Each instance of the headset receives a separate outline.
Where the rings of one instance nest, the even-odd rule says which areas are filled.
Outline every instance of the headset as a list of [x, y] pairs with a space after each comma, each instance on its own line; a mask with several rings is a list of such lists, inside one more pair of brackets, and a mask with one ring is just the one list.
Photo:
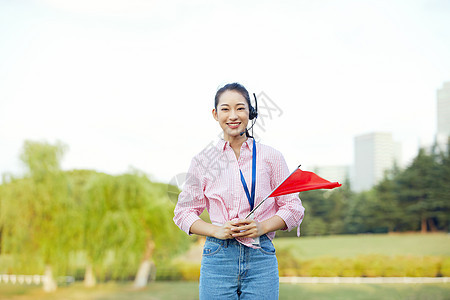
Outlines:
[[250, 103], [249, 110], [249, 120], [252, 120], [252, 124], [249, 129], [245, 129], [245, 131], [241, 132], [240, 135], [241, 136], [247, 132], [251, 129], [252, 130], [252, 134], [251, 137], [253, 137], [253, 127], [256, 122], [257, 116], [258, 118], [258, 113], [257, 98], [254, 92], [253, 94], [255, 101], [255, 108], [251, 105], [251, 101]]
[[255, 100], [255, 104], [256, 110], [250, 103], [249, 112], [249, 119], [252, 120], [257, 118], [258, 117], [258, 113], [257, 98], [254, 92], [253, 95]]

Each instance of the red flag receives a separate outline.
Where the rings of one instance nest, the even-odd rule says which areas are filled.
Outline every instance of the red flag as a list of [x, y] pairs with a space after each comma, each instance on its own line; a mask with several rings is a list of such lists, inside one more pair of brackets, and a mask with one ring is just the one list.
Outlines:
[[307, 171], [303, 171], [298, 168], [275, 189], [268, 197], [274, 197], [282, 195], [310, 190], [321, 189], [330, 189], [342, 186], [337, 182], [331, 182], [322, 178], [316, 174], [312, 172]]
[[320, 177], [316, 174], [312, 172], [300, 170], [300, 165], [296, 170], [289, 175], [284, 181], [267, 196], [256, 206], [253, 209], [247, 216], [246, 219], [253, 214], [255, 210], [261, 206], [269, 197], [272, 197], [310, 190], [321, 189], [330, 189], [342, 186], [337, 182], [331, 182]]

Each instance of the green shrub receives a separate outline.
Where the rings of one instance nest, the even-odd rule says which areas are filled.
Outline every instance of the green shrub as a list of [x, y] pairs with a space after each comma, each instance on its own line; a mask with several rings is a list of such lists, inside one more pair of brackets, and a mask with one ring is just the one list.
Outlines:
[[309, 276], [318, 277], [331, 277], [340, 276], [341, 271], [343, 267], [342, 261], [338, 259], [331, 257], [322, 257], [324, 258], [314, 260], [309, 264], [304, 264], [308, 269]]
[[382, 255], [369, 255], [365, 256], [361, 256], [357, 257], [359, 264], [359, 269], [361, 273], [360, 277], [361, 276], [366, 277], [377, 277], [384, 276], [386, 265], [390, 262], [390, 258]]
[[200, 274], [200, 263], [193, 263], [182, 261], [174, 261], [174, 262], [157, 267], [156, 280], [161, 281], [177, 280], [194, 281], [198, 281]]
[[443, 259], [441, 263], [440, 274], [441, 276], [446, 277], [450, 276], [450, 257], [447, 257]]
[[156, 280], [159, 281], [177, 281], [182, 279], [182, 277], [181, 270], [176, 266], [178, 265], [170, 264], [165, 264], [159, 265], [159, 263], [156, 267]]
[[[295, 257], [288, 248], [277, 249], [279, 275], [283, 277], [295, 276], [312, 277], [403, 277], [425, 277], [450, 276], [450, 258], [446, 258], [435, 256], [392, 256], [375, 254], [371, 255], [363, 255], [352, 258], [339, 258], [326, 256], [307, 260], [302, 260]], [[157, 280], [175, 280], [198, 281], [200, 273], [200, 264], [196, 263], [180, 262], [176, 262], [162, 268], [157, 268]]]
[[353, 271], [355, 275], [355, 277], [361, 277], [365, 276], [366, 264], [367, 264], [366, 259], [364, 256], [358, 256], [351, 260], [352, 261]]
[[349, 277], [428, 277], [447, 276], [450, 272], [450, 258], [446, 258], [434, 256], [398, 256], [376, 255], [363, 255], [352, 258], [321, 257], [307, 260], [299, 260], [294, 257], [284, 250], [283, 255], [279, 259], [279, 272], [280, 276], [291, 276], [334, 277], [336, 276]]
[[278, 263], [279, 275], [280, 276], [300, 276], [300, 275], [297, 270], [300, 266], [299, 267], [299, 262], [294, 256], [290, 250], [285, 248], [281, 248], [276, 250]]
[[386, 266], [384, 272], [384, 276], [387, 277], [402, 277], [406, 276], [406, 273], [404, 263], [400, 258], [395, 259], [389, 258], [390, 259], [386, 262]]
[[282, 268], [284, 269], [279, 269], [279, 276], [284, 277], [295, 277], [300, 276], [300, 275], [297, 268]]
[[183, 280], [190, 281], [198, 281], [200, 276], [200, 264], [198, 263], [189, 263], [183, 262], [185, 263], [179, 263], [178, 266], [180, 270], [182, 277]]
[[436, 277], [440, 273], [440, 269], [442, 258], [436, 257], [425, 256], [423, 257], [405, 257], [404, 259], [408, 261], [405, 266], [406, 272], [406, 276], [411, 277]]
[[14, 259], [12, 255], [8, 255], [2, 254], [4, 255], [0, 255], [0, 274], [7, 274], [11, 273], [11, 270], [13, 270], [14, 263]]

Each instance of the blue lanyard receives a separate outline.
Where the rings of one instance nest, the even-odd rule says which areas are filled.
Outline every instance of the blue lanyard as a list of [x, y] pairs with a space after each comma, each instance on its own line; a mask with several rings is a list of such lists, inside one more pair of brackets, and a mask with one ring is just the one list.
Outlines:
[[256, 148], [255, 139], [253, 139], [253, 146], [252, 167], [252, 180], [251, 197], [245, 180], [241, 170], [240, 171], [241, 181], [243, 186], [250, 205], [250, 210], [253, 210], [254, 204], [255, 195], [256, 177]]

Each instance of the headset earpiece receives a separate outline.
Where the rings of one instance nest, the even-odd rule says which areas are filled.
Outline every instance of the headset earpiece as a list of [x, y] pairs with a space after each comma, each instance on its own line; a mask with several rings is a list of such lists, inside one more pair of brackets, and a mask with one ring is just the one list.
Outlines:
[[253, 94], [255, 101], [255, 105], [256, 109], [251, 105], [250, 104], [249, 111], [249, 119], [252, 120], [258, 117], [257, 106], [257, 99], [255, 93], [253, 93]]
[[255, 119], [258, 115], [257, 111], [252, 107], [254, 106], [250, 106], [249, 109], [249, 120], [251, 120]]

